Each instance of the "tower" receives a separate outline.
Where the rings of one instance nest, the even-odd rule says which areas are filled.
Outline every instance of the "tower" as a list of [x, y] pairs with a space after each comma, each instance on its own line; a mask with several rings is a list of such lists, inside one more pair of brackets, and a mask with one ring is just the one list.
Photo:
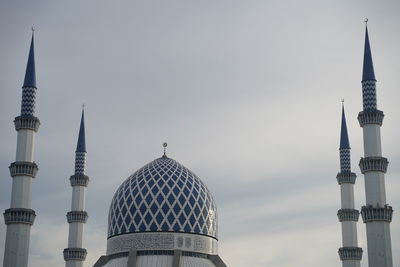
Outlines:
[[32, 37], [22, 93], [21, 112], [19, 116], [14, 119], [15, 128], [17, 132], [17, 139], [16, 160], [9, 166], [10, 174], [13, 179], [12, 184], [11, 203], [10, 208], [5, 210], [4, 215], [5, 224], [7, 224], [5, 249], [3, 267], [26, 267], [28, 262], [30, 235], [30, 230], [36, 216], [35, 212], [31, 207], [31, 187], [32, 179], [35, 178], [38, 168], [34, 160], [35, 136], [40, 124], [39, 119], [34, 116], [35, 109], [36, 85], [35, 67], [34, 46], [34, 36], [32, 31]]
[[70, 178], [70, 183], [72, 187], [72, 196], [71, 211], [66, 214], [69, 225], [68, 248], [64, 249], [63, 253], [66, 263], [66, 267], [82, 267], [87, 254], [86, 249], [82, 248], [83, 231], [84, 225], [87, 221], [88, 215], [85, 209], [85, 188], [88, 184], [89, 178], [86, 174], [86, 153], [85, 136], [84, 113], [82, 109], [82, 113], [78, 139], [75, 155], [75, 172]]
[[337, 213], [339, 221], [341, 222], [342, 232], [342, 247], [338, 250], [343, 267], [359, 267], [363, 251], [358, 245], [357, 236], [357, 227], [356, 225], [359, 218], [359, 211], [354, 208], [354, 186], [356, 179], [356, 175], [351, 170], [350, 146], [347, 129], [344, 107], [342, 104], [341, 138], [340, 136], [340, 171], [337, 175], [337, 181], [340, 186], [341, 196], [341, 208]]
[[386, 201], [385, 182], [384, 175], [387, 169], [388, 160], [382, 156], [380, 129], [382, 125], [384, 115], [383, 112], [377, 109], [376, 88], [376, 83], [367, 27], [366, 26], [362, 83], [363, 109], [358, 115], [358, 120], [360, 125], [363, 129], [364, 151], [364, 156], [359, 163], [360, 169], [365, 179], [365, 185], [366, 205], [362, 207], [361, 212], [363, 220], [366, 225], [368, 256], [369, 267], [392, 267], [392, 255], [390, 231], [390, 224], [393, 212], [392, 207], [388, 205]]

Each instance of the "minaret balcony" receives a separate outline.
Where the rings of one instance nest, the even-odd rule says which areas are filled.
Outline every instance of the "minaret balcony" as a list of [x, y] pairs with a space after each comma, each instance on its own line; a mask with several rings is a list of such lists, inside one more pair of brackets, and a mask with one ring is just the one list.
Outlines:
[[40, 122], [38, 118], [34, 116], [19, 116], [14, 119], [14, 123], [16, 131], [20, 130], [21, 129], [28, 129], [37, 132], [40, 125]]
[[63, 252], [65, 262], [66, 261], [75, 260], [80, 261], [84, 261], [86, 258], [87, 254], [87, 250], [83, 248], [65, 248]]
[[388, 162], [387, 158], [381, 157], [366, 157], [360, 159], [359, 166], [362, 174], [365, 174], [366, 172], [375, 171], [379, 171], [385, 173], [386, 173], [388, 164]]
[[81, 174], [75, 174], [70, 177], [70, 180], [71, 186], [82, 186], [87, 187], [89, 181], [89, 177], [87, 175]]
[[382, 111], [375, 109], [373, 110], [363, 111], [359, 112], [358, 116], [358, 120], [361, 127], [368, 124], [376, 124], [380, 126], [381, 126], [383, 122], [384, 114]]
[[391, 222], [392, 220], [393, 210], [391, 206], [387, 205], [383, 207], [374, 207], [371, 205], [367, 205], [369, 206], [363, 206], [361, 210], [361, 213], [363, 220], [364, 223], [376, 221], [382, 221]]
[[66, 214], [67, 219], [68, 223], [78, 222], [81, 223], [86, 223], [87, 221], [88, 215], [86, 211], [71, 211]]
[[17, 208], [9, 208], [11, 209], [6, 209], [4, 213], [3, 212], [5, 223], [6, 225], [11, 224], [26, 224], [33, 225], [36, 216], [35, 211], [31, 209]]
[[340, 222], [347, 221], [353, 221], [357, 222], [359, 218], [359, 214], [360, 214], [358, 210], [354, 209], [340, 209], [339, 211], [338, 209], [337, 215]]
[[20, 176], [29, 176], [33, 178], [35, 178], [36, 175], [38, 170], [37, 164], [33, 162], [17, 161], [13, 163], [11, 163], [11, 165], [9, 167], [11, 177]]
[[362, 248], [358, 247], [343, 247], [338, 249], [340, 250], [338, 251], [340, 258], [342, 261], [349, 260], [361, 260], [362, 258], [363, 251]]
[[352, 172], [339, 172], [336, 177], [339, 185], [345, 183], [355, 184], [356, 178], [356, 174]]

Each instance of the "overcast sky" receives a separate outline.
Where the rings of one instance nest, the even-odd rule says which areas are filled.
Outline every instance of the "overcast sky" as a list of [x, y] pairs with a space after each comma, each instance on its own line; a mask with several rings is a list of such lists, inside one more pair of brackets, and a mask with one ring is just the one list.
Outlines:
[[[354, 1], [301, 1], [229, 0], [110, 1], [98, 0], [76, 1], [1, 1], [0, 6], [0, 148], [0, 211], [10, 208], [11, 180], [7, 166], [15, 160], [16, 134], [12, 121], [20, 112], [21, 87], [25, 71], [30, 39], [30, 26], [35, 25], [36, 74], [38, 87], [36, 113], [41, 122], [36, 142], [35, 160], [40, 168], [33, 184], [32, 208], [38, 213], [30, 236], [30, 267], [64, 266], [62, 251], [67, 245], [68, 226], [65, 215], [70, 210], [71, 192], [69, 177], [73, 174], [74, 156], [82, 102], [86, 104], [86, 134], [90, 182], [87, 191], [88, 222], [85, 227], [84, 245], [89, 252], [85, 265], [90, 267], [105, 252], [108, 208], [115, 190], [131, 173], [162, 154], [162, 142], [168, 142], [168, 155], [192, 170], [206, 183], [216, 199], [219, 215], [219, 239], [220, 255], [229, 267], [246, 267], [341, 266], [337, 251], [341, 244], [341, 228], [336, 215], [340, 205], [340, 191], [335, 178], [339, 168], [338, 148], [340, 127], [341, 98], [345, 100], [352, 154], [352, 169], [358, 176], [355, 187], [356, 207], [360, 208], [365, 203], [364, 182], [358, 167], [359, 158], [363, 155], [361, 129], [356, 118], [362, 108], [361, 77], [364, 36], [364, 17], [369, 17], [369, 31], [376, 76], [378, 80], [378, 106], [386, 114], [382, 131], [383, 154], [390, 162], [386, 179], [387, 202], [396, 210], [391, 224], [394, 266], [400, 266], [400, 153], [399, 149], [400, 123], [399, 87], [400, 83], [400, 2], [364, 0]], [[367, 267], [365, 227], [361, 219], [358, 224], [359, 244], [365, 251], [361, 266]], [[0, 227], [0, 257], [2, 263], [6, 226], [2, 223]]]

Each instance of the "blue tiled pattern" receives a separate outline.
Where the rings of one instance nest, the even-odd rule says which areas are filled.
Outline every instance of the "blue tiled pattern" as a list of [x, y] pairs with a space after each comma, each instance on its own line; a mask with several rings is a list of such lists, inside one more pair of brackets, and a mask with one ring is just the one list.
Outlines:
[[84, 175], [85, 174], [86, 156], [86, 152], [76, 152], [75, 155], [75, 174], [80, 174]]
[[114, 196], [110, 207], [108, 231], [108, 237], [126, 233], [147, 232], [153, 232], [157, 231], [166, 232], [180, 232], [201, 234], [217, 238], [217, 215], [216, 206], [211, 194], [203, 182], [193, 173], [185, 167], [174, 160], [166, 157], [162, 157], [151, 162], [140, 169], [130, 176], [118, 189]]
[[362, 81], [363, 102], [363, 107], [364, 111], [372, 110], [376, 110], [377, 109], [376, 90], [376, 81], [374, 80], [364, 80], [366, 81]]
[[34, 115], [35, 103], [35, 101], [36, 89], [32, 87], [23, 87], [22, 94], [21, 111], [21, 115], [32, 116]]
[[341, 172], [350, 172], [351, 170], [350, 150], [351, 149], [340, 149], [340, 162]]

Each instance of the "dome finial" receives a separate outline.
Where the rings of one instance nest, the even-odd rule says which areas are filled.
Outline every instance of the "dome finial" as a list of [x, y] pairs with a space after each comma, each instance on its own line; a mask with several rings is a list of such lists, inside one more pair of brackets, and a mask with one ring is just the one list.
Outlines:
[[162, 145], [164, 150], [163, 155], [163, 157], [167, 157], [166, 154], [166, 148], [168, 145], [165, 141]]

